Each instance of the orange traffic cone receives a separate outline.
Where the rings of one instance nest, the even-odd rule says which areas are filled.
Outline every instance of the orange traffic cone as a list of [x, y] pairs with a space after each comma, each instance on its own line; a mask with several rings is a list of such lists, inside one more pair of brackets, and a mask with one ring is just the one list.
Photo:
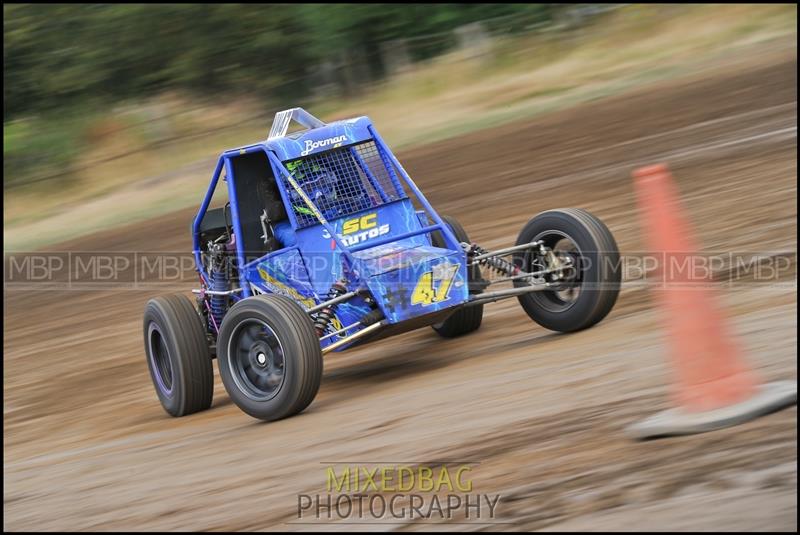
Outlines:
[[628, 432], [637, 438], [696, 433], [733, 425], [795, 403], [797, 398], [796, 382], [782, 382], [760, 385], [756, 376], [743, 359], [738, 345], [730, 335], [715, 301], [707, 269], [693, 269], [699, 259], [689, 223], [680, 204], [678, 191], [665, 165], [654, 165], [633, 171], [640, 213], [648, 249], [658, 257], [660, 287], [655, 291], [656, 299], [663, 311], [667, 329], [670, 360], [675, 372], [673, 395], [678, 408], [660, 413], [630, 427]]

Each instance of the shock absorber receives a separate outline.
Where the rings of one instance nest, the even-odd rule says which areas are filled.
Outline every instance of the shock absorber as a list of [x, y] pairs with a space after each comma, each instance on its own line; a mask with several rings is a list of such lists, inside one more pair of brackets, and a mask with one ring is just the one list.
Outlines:
[[[516, 275], [520, 273], [520, 269], [512, 263], [498, 256], [491, 256], [478, 260], [478, 264], [485, 266], [501, 275], [508, 276]], [[470, 254], [476, 256], [487, 254], [489, 251], [475, 244], [473, 244]]]
[[[226, 292], [230, 290], [230, 281], [227, 271], [227, 262], [225, 261], [224, 250], [222, 247], [215, 245], [211, 247], [212, 257], [209, 287], [213, 292]], [[209, 329], [216, 331], [218, 330], [229, 305], [229, 295], [213, 293], [210, 297]]]
[[[319, 311], [316, 315], [314, 323], [314, 326], [318, 336], [323, 336], [334, 316], [337, 305], [336, 304], [328, 306]], [[328, 301], [346, 293], [347, 289], [343, 281], [338, 281], [332, 285], [324, 301]]]
[[[222, 323], [222, 318], [228, 309], [228, 295], [211, 294], [211, 316], [213, 316], [213, 324], [208, 326], [217, 330]], [[224, 268], [211, 271], [211, 280], [210, 289], [216, 292], [227, 292], [230, 288], [230, 282]]]

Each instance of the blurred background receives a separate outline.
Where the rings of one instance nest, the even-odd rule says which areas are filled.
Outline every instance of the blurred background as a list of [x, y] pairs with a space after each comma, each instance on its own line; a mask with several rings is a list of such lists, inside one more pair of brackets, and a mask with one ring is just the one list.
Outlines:
[[[222, 5], [4, 4], [4, 530], [295, 530], [297, 495], [324, 492], [326, 462], [470, 460], [475, 492], [501, 494], [498, 530], [797, 530], [797, 408], [714, 433], [652, 442], [632, 442], [624, 427], [670, 405], [664, 332], [645, 287], [627, 272], [619, 299], [608, 318], [592, 329], [562, 337], [532, 324], [514, 299], [488, 306], [478, 333], [445, 341], [426, 328], [327, 358], [322, 385], [314, 404], [296, 418], [264, 425], [239, 412], [216, 377], [214, 403], [210, 410], [180, 419], [168, 418], [158, 402], [147, 370], [141, 333], [144, 304], [154, 295], [190, 291], [197, 279], [190, 263], [178, 282], [137, 286], [129, 276], [74, 288], [58, 277], [32, 286], [9, 281], [9, 261], [19, 252], [51, 251], [70, 262], [84, 252], [122, 260], [140, 252], [190, 253], [189, 227], [221, 151], [266, 139], [275, 112], [299, 105], [325, 121], [367, 114], [438, 212], [456, 217], [474, 240], [489, 249], [510, 245], [529, 218], [548, 208], [584, 207], [606, 222], [625, 256], [644, 250], [630, 174], [639, 165], [668, 162], [699, 237], [703, 253], [729, 259], [715, 274], [726, 311], [748, 361], [765, 381], [797, 378], [797, 6], [791, 5], [516, 4]], [[431, 529], [430, 524], [407, 521], [391, 529]], [[473, 529], [443, 522], [432, 528]]]
[[[4, 5], [4, 177], [4, 241], [6, 250], [42, 246], [110, 225], [137, 220], [196, 202], [211, 159], [225, 149], [265, 138], [275, 111], [300, 104], [326, 120], [367, 113], [380, 126], [388, 142], [401, 149], [589, 101], [701, 68], [702, 61], [743, 50], [749, 45], [796, 34], [796, 10], [791, 6], [711, 6], [600, 4], [278, 5]], [[142, 181], [150, 181], [147, 190], [130, 194]]]

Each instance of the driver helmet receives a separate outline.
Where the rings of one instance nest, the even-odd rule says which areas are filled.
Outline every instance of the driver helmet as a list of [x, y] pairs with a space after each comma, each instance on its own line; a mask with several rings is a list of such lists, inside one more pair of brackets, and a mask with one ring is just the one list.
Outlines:
[[[337, 206], [337, 176], [332, 172], [324, 168], [317, 163], [300, 160], [292, 161], [285, 165], [304, 192], [323, 213], [326, 218], [338, 217], [340, 211]], [[295, 190], [291, 192], [293, 207], [297, 213], [313, 216], [313, 212], [306, 206], [305, 202]]]

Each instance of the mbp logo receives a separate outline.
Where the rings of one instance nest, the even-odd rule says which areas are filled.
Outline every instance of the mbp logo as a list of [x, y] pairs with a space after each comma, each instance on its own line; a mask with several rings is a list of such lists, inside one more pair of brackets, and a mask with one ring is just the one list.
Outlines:
[[46, 283], [51, 283], [55, 285], [64, 285], [70, 281], [70, 261], [68, 253], [10, 253], [4, 259], [4, 284], [9, 285], [26, 286], [30, 285], [34, 287]]

